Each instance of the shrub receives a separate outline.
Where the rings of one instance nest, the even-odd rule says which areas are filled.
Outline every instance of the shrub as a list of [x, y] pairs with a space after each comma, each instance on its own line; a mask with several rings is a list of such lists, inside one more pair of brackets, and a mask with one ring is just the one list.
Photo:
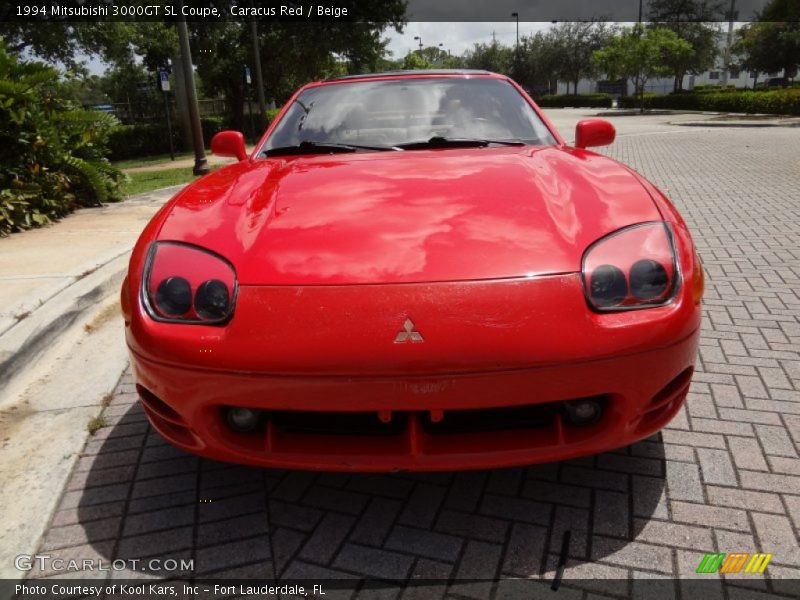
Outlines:
[[[110, 132], [108, 142], [111, 160], [118, 161], [169, 153], [169, 132], [165, 123], [147, 123], [131, 125], [119, 125]], [[205, 145], [208, 146], [213, 135], [225, 129], [223, 117], [202, 117], [201, 124]], [[173, 124], [172, 131], [174, 148], [179, 149], [191, 144], [189, 139], [185, 144], [180, 126]]]
[[[747, 90], [696, 93], [688, 93], [664, 95], [645, 95], [645, 108], [712, 111], [717, 112], [757, 113], [783, 115], [800, 115], [800, 89], [791, 89], [770, 90], [768, 91], [751, 91]], [[620, 98], [619, 106], [626, 108], [635, 108], [639, 106], [638, 99], [631, 97]]]
[[106, 113], [81, 109], [59, 95], [59, 75], [56, 70], [38, 62], [20, 60], [8, 54], [0, 40], [0, 235], [48, 223], [80, 206], [87, 206], [120, 199], [119, 183], [124, 176], [105, 159], [108, 132], [117, 124], [116, 118]]
[[271, 124], [273, 120], [277, 117], [281, 110], [280, 106], [279, 108], [269, 109], [266, 112], [266, 123], [267, 125]]
[[201, 125], [203, 137], [206, 146], [209, 146], [211, 138], [217, 133], [227, 128], [225, 125], [225, 121], [223, 117], [203, 117], [201, 120]]
[[[168, 129], [165, 124], [137, 124], [135, 125], [119, 125], [112, 130], [109, 135], [109, 141], [110, 159], [116, 161], [143, 157], [153, 155], [169, 153], [169, 144]], [[180, 148], [180, 144], [177, 127], [173, 127], [173, 142], [176, 148]]]
[[537, 104], [542, 107], [556, 107], [560, 108], [567, 107], [611, 108], [612, 104], [612, 98], [609, 94], [601, 93], [596, 93], [592, 94], [574, 94], [544, 95], [536, 100]]

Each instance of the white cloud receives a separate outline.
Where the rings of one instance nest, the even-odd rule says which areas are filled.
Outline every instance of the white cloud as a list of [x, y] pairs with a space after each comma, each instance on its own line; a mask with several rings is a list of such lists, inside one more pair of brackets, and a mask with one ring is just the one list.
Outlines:
[[[502, 22], [411, 22], [406, 25], [402, 34], [390, 28], [383, 35], [390, 40], [388, 48], [393, 52], [393, 58], [402, 58], [410, 51], [418, 49], [419, 40], [414, 40], [415, 35], [421, 37], [424, 46], [437, 46], [442, 42], [444, 50], [449, 50], [452, 55], [460, 55], [478, 43], [491, 43], [493, 31], [498, 42], [507, 45], [514, 45], [516, 40], [516, 21], [512, 19]], [[519, 28], [520, 38], [538, 31], [545, 30], [552, 26], [550, 22], [520, 22]]]

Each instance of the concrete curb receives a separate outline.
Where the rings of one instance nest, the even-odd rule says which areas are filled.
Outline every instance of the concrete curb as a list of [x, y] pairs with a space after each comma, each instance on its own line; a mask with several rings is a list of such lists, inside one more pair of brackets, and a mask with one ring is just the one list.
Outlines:
[[92, 308], [111, 294], [116, 292], [121, 284], [127, 266], [130, 247], [101, 266], [92, 273], [68, 285], [52, 296], [29, 316], [8, 329], [0, 337], [0, 379], [8, 381], [0, 400], [0, 408], [15, 386], [13, 380], [23, 374], [26, 368], [47, 348], [53, 346], [53, 340], [57, 338], [60, 345], [69, 340], [62, 339], [69, 328], [81, 317], [91, 312]]
[[770, 127], [800, 127], [800, 119], [794, 120], [728, 120], [728, 121], [709, 119], [710, 120], [690, 121], [675, 121], [668, 124], [676, 126], [701, 127], [755, 127], [759, 128]]

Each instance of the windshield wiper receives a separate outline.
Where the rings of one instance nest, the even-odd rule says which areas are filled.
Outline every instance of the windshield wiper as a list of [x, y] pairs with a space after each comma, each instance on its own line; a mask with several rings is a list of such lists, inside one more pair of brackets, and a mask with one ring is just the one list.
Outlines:
[[299, 144], [295, 145], [272, 148], [262, 151], [263, 156], [278, 156], [298, 154], [331, 153], [343, 153], [356, 152], [360, 150], [383, 151], [397, 150], [398, 148], [387, 146], [377, 146], [330, 142], [302, 141]]
[[516, 139], [499, 140], [491, 139], [454, 138], [438, 136], [434, 136], [427, 140], [418, 141], [396, 144], [396, 147], [405, 150], [412, 150], [438, 148], [459, 148], [486, 147], [493, 144], [512, 146], [520, 146], [527, 145], [522, 140]]

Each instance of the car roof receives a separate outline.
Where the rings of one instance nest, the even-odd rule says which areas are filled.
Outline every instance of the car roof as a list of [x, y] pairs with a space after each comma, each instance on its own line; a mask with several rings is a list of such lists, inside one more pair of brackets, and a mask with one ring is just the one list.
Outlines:
[[482, 75], [486, 76], [503, 77], [495, 73], [486, 70], [472, 69], [420, 69], [418, 70], [398, 70], [370, 73], [348, 75], [328, 78], [323, 81], [327, 82], [353, 80], [360, 79], [383, 78], [394, 78], [428, 76], [459, 76]]

